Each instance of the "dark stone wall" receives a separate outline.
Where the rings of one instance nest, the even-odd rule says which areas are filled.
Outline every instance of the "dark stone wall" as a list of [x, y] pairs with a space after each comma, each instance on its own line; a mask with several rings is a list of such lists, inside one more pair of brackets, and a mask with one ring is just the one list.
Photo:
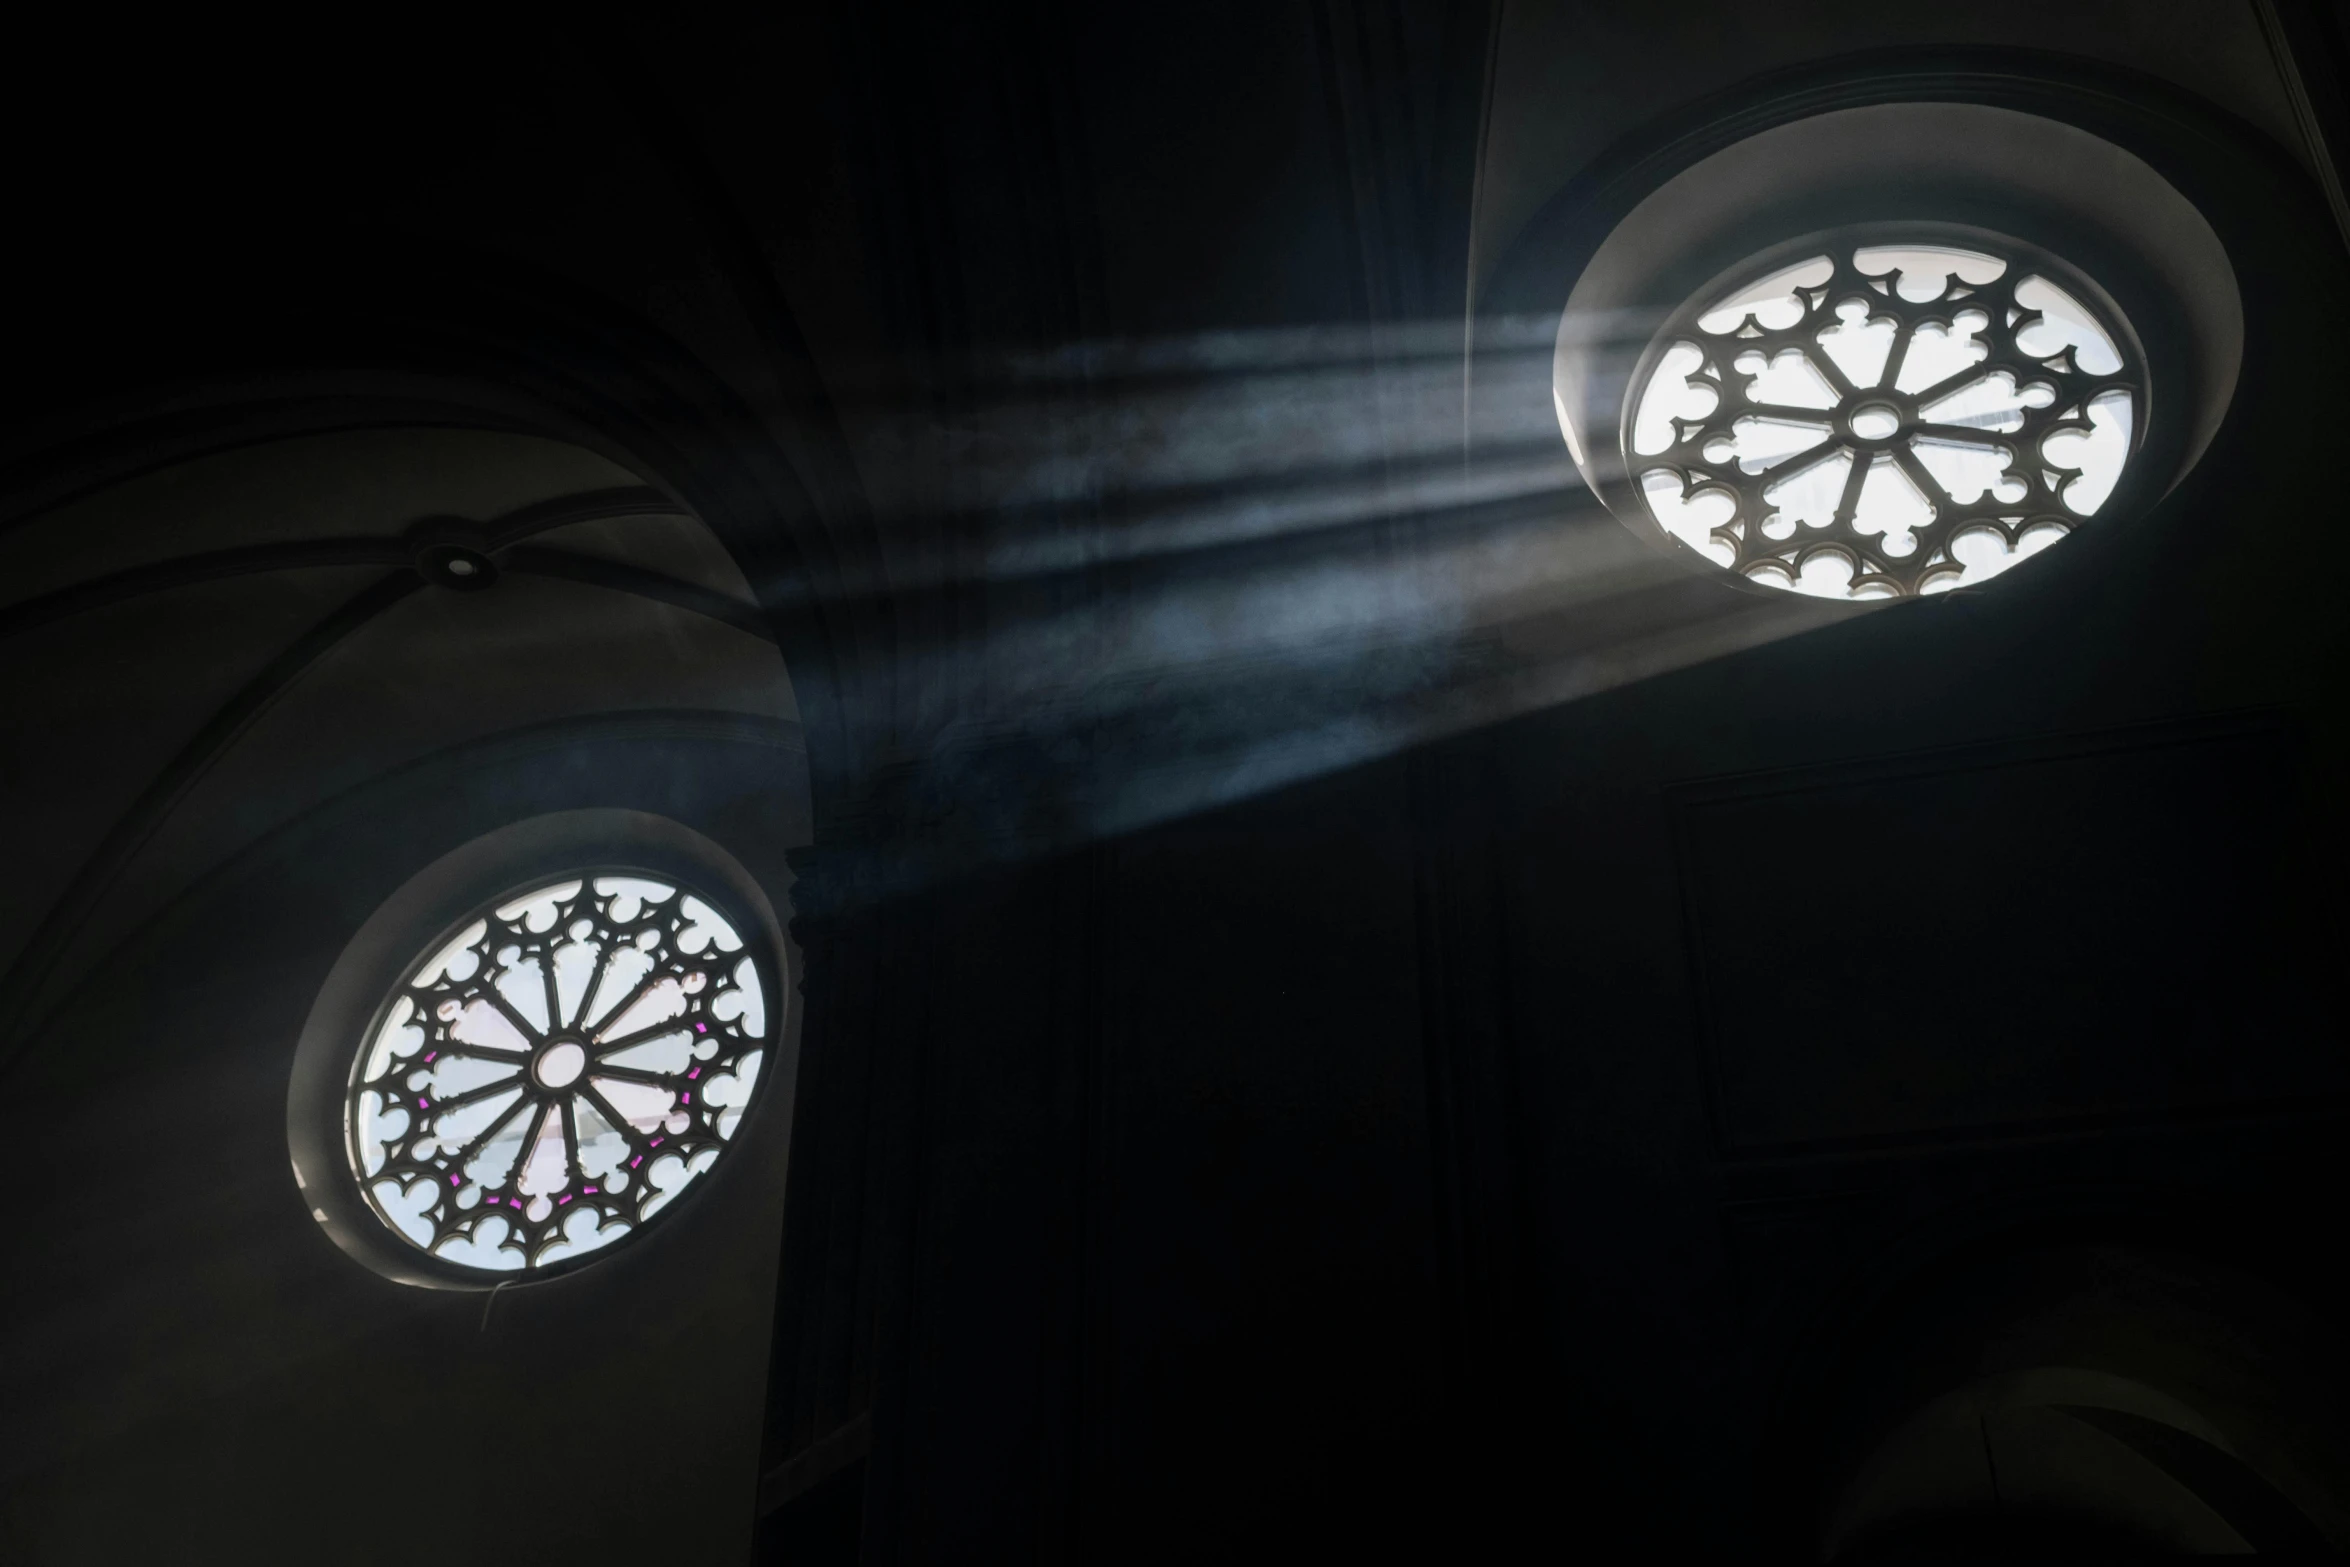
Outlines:
[[[2339, 1297], [2304, 1245], [2340, 1197], [2343, 1041], [2323, 994], [2339, 932], [2342, 624], [2326, 572], [2331, 493], [2309, 460], [2339, 393], [2300, 344], [2337, 322], [2344, 262], [2313, 190], [2289, 161], [2216, 122], [2182, 132], [2155, 90], [2097, 121], [2176, 180], [2223, 233], [2247, 296], [2247, 359], [2230, 423], [2195, 472], [2146, 516], [2099, 524], [1993, 590], [1810, 631], [1497, 719], [1252, 793], [1250, 738], [1314, 712], [1275, 705], [1310, 677], [1274, 661], [1232, 685], [1167, 683], [1191, 750], [1120, 712], [1056, 712], [1069, 749], [974, 741], [946, 770], [993, 784], [956, 796], [984, 822], [1071, 821], [1190, 769], [1197, 805], [1089, 845], [949, 877], [945, 890], [859, 898], [849, 849], [810, 874], [842, 889], [836, 994], [812, 992], [812, 1025], [900, 1079], [863, 1113], [917, 1131], [861, 1176], [895, 1250], [878, 1292], [871, 1454], [856, 1471], [869, 1559], [1263, 1556], [1373, 1548], [1463, 1551], [1538, 1538], [1606, 1552], [1809, 1553], [1857, 1441], [1833, 1410], [1906, 1353], [1879, 1319], [1904, 1292], [2034, 1248], [2131, 1240], [2261, 1274], [2315, 1302]], [[1357, 536], [1232, 547], [1103, 575], [1138, 606], [1361, 545]], [[1448, 546], [1494, 514], [1420, 515], [1376, 555], [1389, 581], [1458, 585]], [[1263, 300], [1347, 211], [1305, 203], [1259, 275]], [[1418, 667], [1439, 694], [1514, 656], [1465, 637]], [[1379, 655], [1358, 647], [1310, 675], [1377, 707]], [[778, 1381], [777, 1454], [820, 1436], [803, 1382]], [[808, 1341], [792, 1281], [819, 1246], [790, 1227], [779, 1343]], [[1643, 607], [1599, 601], [1559, 641], [1586, 652]], [[1113, 533], [1131, 496], [1089, 497]], [[1570, 506], [1567, 529], [1615, 526]]]
[[[416, 1557], [371, 1455], [413, 1450], [452, 1475], [449, 1560], [625, 1557], [1034, 1561], [1700, 1551], [1813, 1557], [1821, 1507], [1918, 1355], [1961, 1366], [1964, 1325], [1906, 1346], [1917, 1292], [2033, 1246], [2135, 1242], [2227, 1262], [2337, 1316], [2341, 1030], [2330, 1004], [2346, 761], [2331, 451], [2346, 266], [2318, 190], [2285, 152], [2176, 89], [2075, 60], [1976, 51], [1932, 79], [2073, 111], [2155, 160], [2221, 231], [2247, 302], [2246, 363], [2230, 422], [2194, 472], [2146, 516], [2100, 523], [1982, 595], [1896, 609], [1671, 667], [1636, 657], [1648, 634], [1735, 616], [1734, 588], [1649, 567], [1606, 585], [1637, 549], [1570, 479], [1522, 352], [1478, 384], [1535, 389], [1509, 444], [1464, 447], [1468, 313], [1488, 38], [1476, 8], [1235, 5], [1162, 12], [1029, 8], [606, 36], [539, 54], [505, 39], [417, 103], [487, 105], [411, 159], [396, 130], [324, 117], [380, 178], [319, 195], [294, 168], [240, 176], [234, 206], [313, 242], [269, 271], [231, 244], [204, 265], [248, 314], [145, 341], [183, 295], [108, 318], [107, 354], [147, 395], [245, 370], [287, 403], [326, 368], [468, 392], [465, 417], [593, 438], [687, 500], [742, 561], [792, 665], [814, 793], [804, 819], [765, 752], [673, 738], [463, 760], [339, 801], [190, 894], [77, 1001], [87, 1032], [12, 1075], [29, 1170], [70, 1172], [15, 1222], [36, 1283], [6, 1298], [11, 1548], [34, 1559]], [[312, 1232], [283, 1166], [283, 1056], [343, 936], [423, 859], [512, 815], [583, 802], [665, 811], [730, 847], [787, 907], [805, 955], [805, 1042], [788, 1170], [747, 1165], [661, 1238], [675, 1269], [601, 1267], [498, 1304], [388, 1290]], [[1695, 116], [1744, 125], [1753, 85], [1659, 123], [1615, 123], [1593, 186]], [[1804, 91], [1897, 41], [1837, 12]], [[97, 283], [33, 276], [79, 309], [124, 286], [120, 262]], [[44, 447], [0, 471], [8, 494], [73, 463]], [[1671, 16], [1621, 66], [1669, 76]], [[35, 360], [105, 381], [58, 329]], [[720, 1332], [754, 1347], [721, 1371], [692, 1360]], [[787, 189], [753, 155], [806, 139]], [[184, 149], [152, 166], [189, 209]], [[391, 70], [355, 103], [406, 103]], [[1474, 553], [1511, 594], [1472, 595]]]

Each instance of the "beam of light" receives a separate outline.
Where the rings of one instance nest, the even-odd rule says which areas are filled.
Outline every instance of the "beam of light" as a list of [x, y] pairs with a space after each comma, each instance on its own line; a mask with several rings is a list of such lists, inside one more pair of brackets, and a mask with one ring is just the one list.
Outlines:
[[[963, 691], [966, 705], [909, 760], [915, 792], [948, 802], [986, 853], [1036, 853], [1173, 819], [1850, 617], [1857, 607], [1740, 590], [1638, 538], [1601, 508], [1577, 473], [1551, 383], [1556, 319], [1502, 322], [1480, 334], [1472, 442], [1464, 453], [1458, 326], [1238, 333], [1007, 356], [973, 383], [953, 419], [924, 425], [914, 414], [874, 438], [874, 453], [938, 452], [945, 493], [877, 484], [876, 512], [891, 553], [890, 586], [902, 606], [933, 590], [985, 584], [986, 625], [965, 614], [901, 615], [900, 652], [913, 663], [902, 690]], [[1582, 329], [1629, 339], [1652, 324], [1609, 320]]]

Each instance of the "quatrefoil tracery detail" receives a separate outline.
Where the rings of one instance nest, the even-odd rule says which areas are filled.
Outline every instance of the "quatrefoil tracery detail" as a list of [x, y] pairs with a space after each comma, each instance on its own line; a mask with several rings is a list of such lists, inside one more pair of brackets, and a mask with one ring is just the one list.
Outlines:
[[766, 985], [736, 926], [710, 904], [670, 882], [631, 873], [583, 874], [506, 896], [412, 966], [357, 1053], [345, 1107], [351, 1167], [377, 1216], [414, 1245], [457, 1267], [497, 1272], [540, 1267], [605, 1247], [644, 1225], [722, 1154], [752, 1096], [768, 1035]]
[[[1979, 581], [2070, 531], [2101, 504], [2144, 427], [2145, 375], [2130, 337], [2088, 303], [2094, 293], [2055, 257], [1970, 236], [1963, 251], [1931, 239], [1899, 246], [1850, 234], [1824, 238], [1810, 261], [1781, 269], [1743, 292], [1694, 300], [1665, 325], [1644, 365], [1624, 433], [1627, 460], [1660, 526], [1727, 568], [1762, 584], [1853, 598], [1907, 596]], [[1694, 396], [1711, 406], [1669, 416], [1669, 442], [1658, 408]]]

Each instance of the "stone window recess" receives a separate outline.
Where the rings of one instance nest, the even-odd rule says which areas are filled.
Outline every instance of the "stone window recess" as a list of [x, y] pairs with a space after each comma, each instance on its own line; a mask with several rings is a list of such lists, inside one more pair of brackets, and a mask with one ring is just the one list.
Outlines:
[[406, 1242], [452, 1268], [485, 1272], [537, 1270], [605, 1248], [645, 1227], [725, 1153], [753, 1099], [769, 1040], [770, 1009], [759, 969], [734, 921], [691, 890], [643, 874], [583, 871], [513, 890], [434, 941], [409, 967], [356, 1047], [344, 1103], [344, 1138], [353, 1173], [375, 1215]]
[[1698, 294], [1667, 319], [1633, 373], [1621, 431], [1625, 468], [1656, 527], [1688, 549], [1754, 585], [1835, 599], [1901, 598], [1980, 584], [2064, 539], [2104, 506], [2140, 446], [2150, 395], [2143, 354], [2127, 321], [2094, 282], [2056, 256], [2016, 240], [1952, 224], [1849, 227], [1772, 248]]

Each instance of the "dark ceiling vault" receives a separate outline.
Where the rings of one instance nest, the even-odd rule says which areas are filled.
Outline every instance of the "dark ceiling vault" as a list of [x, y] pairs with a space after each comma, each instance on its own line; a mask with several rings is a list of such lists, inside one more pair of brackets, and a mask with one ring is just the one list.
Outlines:
[[[2349, 330], [2342, 6], [2303, 0], [1976, 0], [1964, 7], [1295, 0], [1158, 8], [1019, 3], [516, 24], [406, 22], [296, 67], [216, 58], [211, 28], [56, 46], [0, 111], [38, 235], [5, 259], [20, 318], [0, 399], [0, 671], [21, 708], [0, 767], [25, 843], [0, 931], [0, 1066], [39, 1106], [39, 1154], [83, 1184], [25, 1222], [54, 1283], [5, 1307], [0, 1555], [150, 1555], [172, 1521], [210, 1550], [222, 1493], [261, 1556], [340, 1528], [356, 1559], [417, 1544], [350, 1528], [388, 1450], [449, 1441], [446, 1559], [777, 1559], [1142, 1561], [1509, 1552], [1820, 1558], [1840, 1508], [1899, 1539], [1932, 1512], [1882, 1476], [1903, 1462], [1979, 1504], [1941, 1417], [1971, 1397], [2041, 1458], [2075, 1436], [2136, 1501], [2261, 1544], [2350, 1539], [2350, 1444], [2304, 1401], [2341, 1380], [2321, 1321], [2342, 1296], [2306, 1237], [2335, 1222], [2350, 1081], [2318, 980], [2340, 920], [2343, 621], [2328, 581], [2277, 563], [2331, 558], [2331, 478], [2309, 472], [2345, 394], [2309, 347]], [[1826, 112], [1987, 104], [2138, 158], [2210, 226], [2242, 286], [2242, 382], [2199, 464], [1979, 596], [1876, 614], [1749, 594], [1646, 546], [1568, 458], [1552, 398], [1569, 294], [1626, 215], [1702, 157]], [[794, 992], [776, 1134], [658, 1243], [462, 1313], [352, 1265], [284, 1174], [285, 1051], [358, 926], [427, 868], [522, 819], [639, 812], [706, 836], [788, 917]], [[1637, 358], [1670, 302], [1593, 324]], [[126, 1214], [121, 1245], [71, 1217]]]
[[[415, 551], [404, 539], [320, 539], [222, 550], [144, 565], [0, 609], [0, 639], [16, 635], [61, 618], [190, 584], [253, 573], [339, 566], [408, 566]], [[771, 633], [745, 608], [671, 578], [563, 550], [526, 550], [501, 562], [505, 569], [539, 572], [628, 591], [695, 610], [772, 641]], [[686, 515], [656, 491], [640, 489], [561, 498], [527, 507], [522, 514], [495, 519], [472, 530], [487, 553], [500, 556], [538, 534], [582, 521], [650, 515]]]
[[[429, 581], [414, 567], [412, 543], [396, 539], [315, 539], [215, 551], [147, 564], [0, 609], [0, 642], [60, 619], [199, 583], [255, 573], [356, 566], [393, 567], [275, 654], [167, 759], [78, 870], [0, 980], [0, 1063], [27, 1046], [47, 1022], [39, 1007], [50, 968], [121, 870], [195, 786], [289, 686], [329, 652]], [[530, 538], [582, 522], [664, 515], [687, 516], [657, 490], [638, 488], [592, 492], [540, 501], [464, 530], [502, 570], [591, 585], [688, 610], [773, 644], [773, 634], [754, 607], [675, 577], [587, 554], [527, 545]]]

